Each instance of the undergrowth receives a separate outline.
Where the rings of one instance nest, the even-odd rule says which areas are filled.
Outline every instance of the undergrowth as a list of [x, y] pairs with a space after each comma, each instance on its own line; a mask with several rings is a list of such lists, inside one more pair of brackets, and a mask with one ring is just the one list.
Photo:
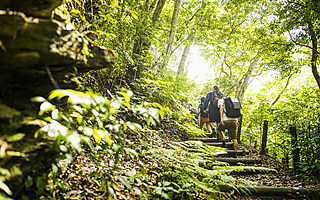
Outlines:
[[206, 146], [202, 142], [171, 140], [166, 136], [165, 124], [170, 125], [172, 129], [180, 129], [182, 133], [188, 132], [189, 136], [195, 136], [204, 132], [197, 132], [192, 135], [192, 125], [185, 124], [177, 126], [178, 122], [173, 123], [167, 120], [171, 111], [157, 103], [142, 102], [141, 104], [132, 103], [133, 92], [123, 90], [113, 99], [109, 99], [91, 91], [81, 92], [70, 90], [54, 90], [47, 100], [38, 96], [34, 101], [42, 102], [39, 113], [43, 118], [38, 122], [43, 126], [34, 136], [49, 139], [53, 141], [52, 147], [61, 152], [60, 160], [52, 164], [52, 168], [47, 177], [47, 186], [41, 195], [41, 199], [73, 199], [77, 198], [94, 199], [220, 199], [230, 194], [219, 192], [219, 185], [227, 185], [237, 188], [244, 184], [254, 184], [244, 180], [237, 180], [228, 175], [232, 172], [241, 171], [245, 169], [258, 170], [269, 170], [269, 169], [240, 166], [229, 166], [224, 163], [214, 161], [214, 157], [225, 152], [223, 148]]

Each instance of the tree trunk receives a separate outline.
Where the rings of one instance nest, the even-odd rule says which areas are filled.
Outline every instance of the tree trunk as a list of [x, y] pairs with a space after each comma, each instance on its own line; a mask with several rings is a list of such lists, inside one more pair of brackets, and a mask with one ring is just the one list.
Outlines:
[[315, 32], [314, 28], [311, 22], [309, 22], [308, 25], [308, 27], [312, 43], [312, 56], [311, 63], [312, 73], [317, 83], [319, 90], [320, 88], [320, 76], [317, 67], [318, 54], [317, 45], [317, 36]]
[[192, 44], [194, 40], [194, 31], [192, 31], [189, 36], [188, 38], [188, 42], [185, 47], [183, 53], [183, 54], [180, 61], [177, 74], [178, 76], [182, 76], [185, 68], [185, 64], [187, 59], [187, 57], [190, 51], [190, 47]]
[[[145, 29], [137, 33], [137, 38], [134, 44], [133, 51], [133, 56], [134, 64], [130, 66], [128, 66], [128, 68], [126, 72], [126, 79], [129, 84], [134, 80], [139, 78], [140, 74], [143, 70], [143, 64], [142, 66], [143, 59], [145, 56], [145, 52], [150, 49], [152, 34], [152, 30], [155, 24], [159, 19], [163, 8], [165, 4], [166, 0], [158, 0], [158, 2], [155, 10], [152, 17], [152, 28], [150, 29]], [[149, 9], [153, 9], [155, 0], [150, 7], [149, 8]], [[150, 13], [153, 10], [149, 10]]]
[[249, 66], [249, 67], [247, 71], [239, 82], [239, 85], [236, 92], [236, 97], [242, 102], [244, 95], [245, 92], [249, 84], [249, 79], [250, 79], [253, 72], [260, 58], [261, 57], [256, 56], [252, 61]]
[[174, 42], [174, 38], [176, 33], [178, 18], [181, 2], [181, 0], [176, 0], [175, 3], [174, 11], [173, 12], [171, 26], [169, 38], [167, 47], [165, 55], [165, 62], [163, 66], [164, 67], [165, 67], [169, 60], [171, 54], [172, 48]]
[[[177, 76], [182, 76], [184, 71], [185, 65], [185, 63], [187, 59], [188, 53], [189, 55], [190, 48], [193, 43], [194, 39], [194, 35], [196, 34], [195, 29], [192, 29], [191, 32], [188, 37], [188, 43], [186, 45], [184, 49], [183, 54], [180, 61], [178, 69]], [[204, 10], [206, 6], [206, 1], [208, 0], [202, 0], [201, 9], [202, 12]], [[196, 25], [199, 23], [196, 23], [201, 21], [201, 14], [199, 19], [198, 17], [198, 19], [195, 24]]]
[[165, 4], [166, 0], [159, 0], [157, 4], [156, 8], [153, 14], [152, 21], [153, 26], [155, 23], [156, 22], [159, 20], [160, 16], [160, 15]]

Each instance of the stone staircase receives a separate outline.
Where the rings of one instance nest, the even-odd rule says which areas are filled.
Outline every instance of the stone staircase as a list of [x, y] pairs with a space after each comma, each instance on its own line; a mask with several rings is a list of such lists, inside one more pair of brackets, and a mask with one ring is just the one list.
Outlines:
[[[221, 184], [220, 189], [221, 191], [236, 194], [241, 199], [263, 199], [286, 200], [290, 199], [313, 200], [320, 200], [320, 190], [317, 189], [296, 187], [282, 187], [262, 186], [248, 187], [244, 187], [240, 190], [236, 190], [235, 188]], [[257, 163], [261, 163], [263, 160], [255, 158], [250, 158], [248, 150], [245, 150], [240, 144], [237, 153], [238, 157], [233, 159], [233, 154], [235, 153], [233, 149], [233, 143], [226, 139], [226, 143], [227, 147], [226, 150], [227, 154], [222, 154], [215, 158], [215, 160], [228, 163], [230, 165], [238, 165], [239, 163], [244, 164], [249, 166]], [[206, 133], [206, 137], [193, 138], [193, 140], [201, 141], [207, 145], [214, 146], [222, 146], [222, 142], [220, 139], [213, 137], [211, 138], [209, 133]], [[247, 173], [243, 173], [248, 176], [253, 173]]]

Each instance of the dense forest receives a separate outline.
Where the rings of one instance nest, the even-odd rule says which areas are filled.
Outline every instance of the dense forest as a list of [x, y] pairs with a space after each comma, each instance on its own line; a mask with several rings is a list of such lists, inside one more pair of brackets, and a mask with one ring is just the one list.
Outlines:
[[219, 146], [211, 146], [194, 139], [206, 137], [207, 129], [201, 130], [190, 112], [190, 108], [197, 108], [201, 97], [205, 97], [217, 84], [226, 96], [238, 98], [242, 105], [242, 113], [239, 142], [243, 147], [253, 149], [280, 164], [282, 168], [295, 174], [296, 178], [320, 190], [320, 74], [319, 70], [320, 4], [318, 0], [89, 0], [43, 0], [29, 1], [7, 0], [0, 3], [0, 86], [0, 199], [215, 199], [238, 199], [236, 193], [224, 191], [221, 186], [229, 186], [237, 191], [246, 186], [254, 186], [257, 182], [231, 176], [235, 172], [267, 172], [276, 173], [274, 169], [261, 166], [248, 166], [242, 163], [239, 155], [239, 165], [229, 165], [214, 158], [227, 153], [226, 149]]

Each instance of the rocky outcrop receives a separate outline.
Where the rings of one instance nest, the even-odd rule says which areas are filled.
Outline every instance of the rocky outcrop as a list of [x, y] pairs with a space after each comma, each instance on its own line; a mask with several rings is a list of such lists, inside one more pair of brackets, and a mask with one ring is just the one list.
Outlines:
[[30, 98], [36, 96], [46, 97], [50, 91], [56, 88], [74, 88], [78, 86], [72, 79], [75, 71], [82, 72], [112, 67], [115, 56], [113, 52], [107, 48], [95, 46], [89, 42], [84, 34], [74, 29], [72, 25], [65, 22], [67, 16], [63, 6], [58, 7], [62, 0], [0, 0], [0, 7], [0, 172], [0, 199], [7, 195], [20, 200], [23, 194], [34, 199], [31, 195], [37, 195], [31, 187], [39, 184], [38, 180], [42, 180], [43, 176], [49, 169], [59, 154], [53, 150], [48, 150], [48, 141], [42, 141], [34, 138], [33, 134], [38, 127], [36, 123], [32, 123], [33, 118], [36, 114], [39, 106], [31, 103]]
[[[50, 18], [52, 10], [59, 5], [57, 0], [38, 1], [38, 4], [33, 1], [13, 0], [7, 0], [0, 3], [0, 8], [4, 8], [4, 5], [9, 6], [9, 12], [8, 9], [0, 11], [0, 86], [0, 99], [7, 104], [14, 107], [22, 107], [33, 96], [41, 95], [46, 96], [48, 92], [55, 88], [73, 88], [74, 86], [70, 81], [66, 81], [66, 76], [75, 70], [75, 66], [79, 72], [110, 67], [112, 67], [114, 55], [109, 49], [92, 45], [83, 34], [75, 30], [72, 25]], [[31, 4], [30, 8], [22, 6]], [[43, 7], [31, 7], [36, 5], [39, 5]], [[13, 9], [17, 9], [17, 11], [10, 11]], [[40, 12], [42, 8], [46, 10]]]
[[30, 1], [26, 0], [1, 0], [0, 3], [0, 10], [5, 10], [18, 11], [23, 13], [27, 16], [31, 16], [33, 17], [50, 19], [52, 14], [52, 11], [58, 7], [62, 2], [62, 0], [34, 0]]

